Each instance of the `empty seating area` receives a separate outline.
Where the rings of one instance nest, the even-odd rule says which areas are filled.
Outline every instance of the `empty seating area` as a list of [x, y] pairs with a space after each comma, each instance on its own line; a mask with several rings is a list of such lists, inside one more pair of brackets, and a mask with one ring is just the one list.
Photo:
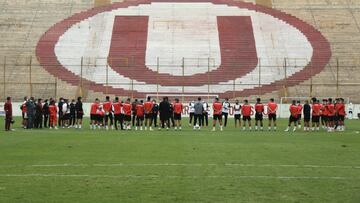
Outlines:
[[[188, 56], [182, 61], [177, 58], [170, 60], [171, 54], [166, 58], [147, 52], [142, 45], [147, 44], [137, 30], [135, 35], [121, 35], [121, 26], [125, 29], [136, 29], [140, 27], [121, 25], [114, 27], [112, 34], [118, 40], [124, 42], [122, 46], [109, 47], [110, 53], [104, 55], [102, 43], [111, 41], [109, 37], [101, 32], [111, 27], [106, 22], [106, 16], [95, 25], [88, 24], [88, 28], [81, 24], [77, 24], [77, 29], [90, 30], [91, 35], [86, 42], [87, 48], [94, 50], [82, 59], [74, 53], [76, 60], [66, 60], [67, 54], [70, 59], [73, 54], [62, 51], [54, 52], [58, 56], [64, 56], [64, 61], [70, 65], [66, 72], [62, 72], [57, 63], [47, 62], [54, 67], [51, 72], [40, 63], [36, 50], [39, 40], [45, 35], [51, 35], [48, 30], [61, 21], [81, 12], [93, 8], [95, 0], [30, 0], [26, 1], [0, 0], [0, 63], [0, 98], [10, 95], [19, 100], [26, 95], [32, 95], [38, 97], [55, 97], [64, 96], [70, 99], [82, 94], [87, 102], [97, 97], [103, 98], [105, 94], [117, 95], [122, 97], [137, 96], [136, 91], [140, 89], [152, 95], [166, 85], [173, 86], [166, 92], [182, 93], [205, 93], [215, 94], [219, 89], [227, 93], [223, 96], [240, 98], [258, 96], [279, 98], [285, 96], [298, 97], [313, 96], [335, 96], [350, 97], [354, 103], [360, 101], [357, 90], [360, 85], [360, 2], [353, 0], [312, 1], [296, 0], [272, 0], [273, 7], [311, 25], [319, 31], [331, 45], [331, 59], [323, 70], [319, 64], [309, 64], [309, 68], [293, 77], [300, 70], [298, 66], [305, 66], [307, 62], [306, 56], [286, 61], [279, 59], [253, 58], [254, 54], [247, 50], [254, 50], [251, 43], [252, 39], [237, 37], [226, 32], [229, 28], [218, 25], [220, 42], [221, 56], [217, 58], [215, 48], [209, 43], [215, 40], [208, 36], [210, 57], [198, 55], [192, 59]], [[159, 20], [149, 25], [148, 29], [152, 29], [155, 34], [161, 29], [185, 29], [188, 24], [172, 23]], [[231, 27], [231, 31], [238, 33], [243, 31], [252, 32], [245, 25], [252, 19], [240, 18], [235, 20], [244, 21], [239, 28], [231, 24], [231, 19], [220, 17], [217, 22], [224, 21], [222, 25]], [[257, 63], [258, 68], [254, 71], [245, 67], [239, 71], [232, 69], [235, 64], [243, 64], [254, 67]], [[71, 38], [62, 37], [64, 47], [69, 47]], [[80, 52], [83, 45], [73, 42], [75, 52]], [[327, 59], [326, 53], [320, 51], [317, 56], [320, 62], [322, 58]], [[318, 40], [315, 45], [323, 49], [327, 43]], [[156, 36], [149, 34], [147, 39], [156, 43]], [[152, 59], [151, 64], [146, 64], [146, 55], [151, 55]], [[187, 75], [198, 64], [195, 76]], [[269, 53], [264, 47], [257, 47], [258, 52]], [[287, 79], [272, 83], [274, 80], [281, 80], [280, 76], [287, 75]], [[45, 55], [50, 51], [44, 48], [41, 53]], [[283, 47], [275, 40], [273, 46]], [[242, 75], [245, 79], [237, 79], [236, 74]], [[94, 31], [90, 26], [102, 26]], [[243, 52], [238, 51], [240, 46], [244, 46]], [[261, 39], [274, 36], [263, 35]], [[219, 69], [210, 70], [218, 64]], [[266, 29], [260, 24], [257, 29]], [[181, 49], [184, 44], [175, 45]], [[261, 38], [255, 35], [255, 41]], [[100, 40], [93, 40], [101, 35]], [[110, 55], [113, 60], [105, 58]], [[200, 49], [204, 48], [200, 42]], [[198, 85], [199, 92], [195, 92]], [[117, 91], [120, 87], [124, 91]], [[157, 56], [161, 62], [156, 61]], [[169, 50], [167, 54], [175, 50]]]

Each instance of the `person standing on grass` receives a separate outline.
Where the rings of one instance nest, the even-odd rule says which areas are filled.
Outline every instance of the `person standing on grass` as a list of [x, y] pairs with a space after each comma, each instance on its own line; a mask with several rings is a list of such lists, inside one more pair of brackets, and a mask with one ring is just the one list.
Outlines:
[[299, 112], [298, 114], [299, 109], [297, 105], [295, 100], [293, 100], [292, 103], [289, 108], [290, 114], [288, 126], [285, 131], [286, 132], [288, 132], [290, 129], [292, 122], [294, 125], [293, 132], [296, 131], [298, 118], [297, 118], [299, 114]]
[[194, 108], [194, 125], [193, 129], [196, 130], [196, 129], [199, 130], [201, 129], [202, 120], [202, 116], [204, 111], [203, 105], [201, 101], [201, 98], [199, 97], [197, 102], [195, 103]]
[[306, 100], [304, 106], [303, 106], [304, 122], [304, 131], [310, 131], [310, 125], [311, 109], [311, 105], [310, 107], [309, 102], [310, 101]]
[[207, 102], [205, 101], [204, 100], [203, 105], [204, 111], [202, 117], [202, 126], [204, 126], [208, 127], [209, 122], [208, 124], [209, 109], [209, 106]]
[[228, 126], [227, 125], [227, 123], [230, 107], [231, 109], [231, 106], [229, 102], [229, 100], [230, 99], [226, 98], [222, 105], [223, 106], [222, 109], [223, 107], [222, 111], [222, 115], [224, 118], [224, 127]]
[[212, 131], [216, 131], [216, 124], [218, 120], [220, 127], [220, 131], [223, 131], [222, 120], [222, 104], [219, 100], [219, 98], [215, 98], [215, 100], [212, 106], [213, 108], [213, 127]]
[[345, 109], [345, 103], [343, 98], [341, 98], [340, 97], [339, 102], [336, 106], [336, 113], [338, 117], [338, 126], [337, 130], [340, 131], [345, 131], [345, 126], [344, 122], [346, 114]]
[[175, 130], [180, 129], [178, 130], [182, 130], [181, 119], [182, 112], [183, 110], [183, 106], [181, 102], [180, 102], [178, 98], [176, 98], [175, 101], [174, 105], [173, 103], [174, 110], [174, 114], [175, 126]]
[[38, 100], [35, 107], [35, 120], [34, 124], [36, 129], [42, 129], [43, 117], [43, 108], [42, 99], [38, 99]]
[[20, 108], [22, 112], [22, 126], [25, 130], [27, 127], [27, 122], [28, 118], [27, 113], [26, 104], [28, 100], [28, 98], [26, 97], [24, 97], [24, 100], [21, 106], [20, 107]]
[[144, 113], [144, 107], [143, 100], [139, 100], [141, 101], [137, 104], [136, 109], [136, 125], [135, 130], [138, 130], [138, 128], [141, 132], [143, 129]]
[[13, 122], [13, 115], [12, 104], [11, 97], [7, 97], [6, 101], [4, 105], [5, 119], [5, 131], [13, 131], [13, 129], [11, 129], [11, 125]]
[[151, 101], [153, 102], [152, 115], [152, 121], [154, 125], [154, 128], [157, 128], [158, 125], [157, 120], [159, 112], [159, 106], [156, 101], [156, 100]]
[[326, 104], [325, 109], [327, 109], [328, 115], [328, 132], [333, 132], [334, 130], [334, 124], [335, 110], [335, 106], [331, 97], [330, 99], [329, 97], [327, 105]]
[[48, 128], [49, 116], [49, 104], [47, 99], [44, 100], [43, 108], [43, 112], [42, 112], [44, 120], [43, 122], [44, 128]]
[[97, 97], [94, 102], [91, 106], [90, 111], [90, 123], [91, 121], [90, 125], [91, 129], [95, 130], [98, 124], [98, 120], [97, 111], [99, 107], [100, 103], [99, 105], [99, 100]]
[[62, 111], [64, 102], [64, 100], [62, 97], [59, 99], [58, 106], [58, 126], [59, 128], [63, 127], [63, 122], [64, 112]]
[[112, 106], [112, 102], [110, 101], [110, 97], [108, 96], [106, 96], [105, 101], [103, 104], [103, 109], [105, 113], [105, 129], [108, 130], [109, 130], [109, 126], [112, 128], [110, 129], [114, 129], [113, 122], [113, 117]]
[[327, 104], [327, 99], [323, 99], [321, 106], [321, 120], [322, 128], [325, 129], [327, 128], [328, 122], [328, 113], [326, 108], [325, 108]]
[[99, 105], [99, 107], [97, 111], [98, 127], [98, 129], [101, 129], [103, 127], [105, 128], [104, 124], [105, 112], [102, 105]]
[[55, 100], [50, 100], [49, 109], [49, 128], [52, 129], [53, 129], [53, 128], [57, 130], [58, 129], [57, 126], [57, 114], [58, 108], [55, 103]]
[[241, 105], [239, 104], [239, 100], [237, 100], [235, 101], [234, 110], [234, 114], [235, 128], [237, 128], [237, 126], [241, 127]]
[[312, 131], [314, 131], [316, 129], [318, 132], [320, 129], [320, 120], [321, 110], [321, 106], [320, 101], [315, 98], [312, 98]]
[[241, 109], [241, 113], [243, 117], [243, 130], [247, 129], [246, 128], [246, 122], [247, 120], [249, 130], [251, 131], [252, 130], [251, 123], [251, 116], [255, 113], [253, 112], [253, 108], [248, 102], [248, 100], [244, 100], [244, 103]]
[[116, 130], [118, 130], [118, 127], [119, 123], [122, 131], [123, 127], [123, 126], [121, 122], [120, 123], [121, 111], [121, 106], [122, 106], [121, 102], [120, 102], [118, 97], [115, 97], [115, 101], [112, 103], [112, 107], [114, 114], [114, 125]]
[[263, 128], [263, 118], [264, 110], [264, 106], [261, 102], [261, 99], [259, 98], [257, 98], [257, 101], [255, 105], [255, 130], [259, 130], [258, 125], [260, 121], [260, 129], [262, 132]]
[[303, 106], [302, 107], [301, 102], [299, 99], [297, 102], [298, 112], [297, 120], [298, 118], [297, 125], [298, 123], [298, 128], [301, 129], [301, 121]]
[[195, 110], [194, 109], [195, 101], [191, 101], [189, 104], [188, 109], [189, 107], [189, 126], [193, 125], [192, 124], [192, 121], [194, 116], [194, 112]]
[[145, 117], [145, 130], [147, 130], [149, 128], [150, 131], [154, 130], [152, 128], [153, 112], [152, 112], [154, 104], [153, 103], [151, 100], [151, 97], [147, 97], [147, 101], [144, 103]]
[[268, 126], [268, 130], [270, 131], [273, 126], [274, 131], [276, 130], [277, 126], [276, 119], [277, 121], [277, 113], [276, 115], [277, 109], [278, 107], [273, 98], [271, 98], [268, 103], [267, 106], [267, 112], [269, 121]]
[[27, 123], [27, 129], [32, 129], [34, 126], [35, 109], [35, 107], [34, 98], [32, 97], [27, 101], [26, 106], [27, 113], [26, 111], [26, 113], [28, 118]]
[[136, 106], [138, 102], [138, 99], [135, 99], [133, 103], [132, 101], [132, 127], [135, 127], [136, 115]]
[[170, 124], [170, 104], [168, 100], [168, 97], [164, 97], [162, 102], [160, 102], [159, 107], [160, 116], [161, 124], [161, 128], [165, 129], [165, 124], [166, 126], [166, 130], [169, 130]]
[[131, 125], [132, 117], [131, 119], [132, 113], [132, 106], [130, 98], [129, 97], [123, 105], [124, 117], [124, 128], [127, 130], [131, 130]]
[[69, 106], [70, 110], [69, 123], [69, 128], [75, 128], [76, 120], [76, 104], [75, 99], [72, 99], [72, 100]]
[[75, 128], [81, 129], [82, 127], [83, 117], [84, 113], [83, 108], [82, 97], [78, 97], [77, 100], [76, 105], [75, 103], [76, 119], [76, 123]]

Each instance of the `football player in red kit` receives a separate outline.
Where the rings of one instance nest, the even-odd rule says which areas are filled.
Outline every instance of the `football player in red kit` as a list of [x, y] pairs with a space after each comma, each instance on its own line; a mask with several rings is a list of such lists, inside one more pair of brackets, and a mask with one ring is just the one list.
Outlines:
[[301, 129], [301, 121], [302, 115], [303, 105], [302, 107], [301, 102], [299, 99], [297, 102], [298, 112], [297, 120], [298, 118], [297, 124], [299, 129]]
[[216, 129], [216, 122], [218, 119], [220, 127], [220, 131], [223, 131], [222, 120], [222, 104], [223, 103], [219, 102], [219, 98], [215, 98], [215, 100], [213, 104], [213, 127], [212, 131], [215, 131]]
[[109, 124], [112, 130], [113, 128], [114, 130], [113, 122], [113, 118], [112, 103], [109, 96], [106, 96], [105, 102], [103, 104], [103, 109], [105, 113], [105, 127], [107, 131], [109, 128]]
[[131, 101], [129, 97], [123, 105], [124, 117], [124, 128], [127, 130], [131, 130], [131, 122], [132, 108], [132, 104], [129, 102]]
[[55, 103], [55, 100], [51, 100], [49, 106], [49, 119], [50, 129], [58, 129], [57, 126], [57, 107]]
[[327, 128], [328, 126], [328, 132], [332, 132], [334, 131], [334, 127], [335, 113], [336, 113], [335, 110], [335, 106], [331, 97], [330, 99], [329, 97], [327, 105], [325, 107], [326, 112], [327, 110], [328, 116], [328, 123]]
[[344, 131], [345, 129], [344, 122], [346, 114], [345, 109], [344, 99], [343, 98], [339, 98], [339, 102], [337, 103], [335, 107], [336, 111], [336, 114], [338, 118], [338, 123], [337, 130], [340, 131]]
[[268, 103], [267, 106], [267, 111], [269, 122], [268, 126], [268, 130], [272, 130], [271, 129], [272, 126], [275, 131], [277, 127], [276, 119], [277, 121], [277, 114], [276, 114], [278, 106], [275, 102], [273, 98], [271, 98]]
[[98, 119], [99, 121], [97, 111], [99, 107], [100, 103], [99, 104], [99, 100], [100, 99], [96, 98], [94, 103], [91, 105], [90, 114], [91, 125], [91, 129], [96, 129], [96, 128], [98, 124]]
[[182, 129], [181, 118], [182, 113], [183, 109], [183, 105], [179, 100], [177, 97], [175, 100], [175, 103], [173, 104], [174, 112], [175, 128], [175, 130], [179, 129], [180, 130]]
[[120, 124], [121, 128], [119, 129], [123, 130], [123, 125], [121, 117], [121, 112], [122, 106], [121, 102], [120, 102], [118, 97], [115, 97], [115, 100], [113, 104], [112, 105], [113, 110], [114, 114], [114, 125], [116, 130], [118, 130], [118, 124]]
[[258, 125], [260, 121], [260, 129], [262, 132], [263, 128], [263, 119], [264, 109], [264, 105], [261, 103], [261, 99], [259, 98], [257, 98], [257, 103], [255, 105], [255, 130], [258, 130]]
[[150, 131], [154, 130], [152, 128], [153, 112], [152, 112], [154, 104], [153, 103], [151, 100], [151, 97], [147, 97], [147, 101], [144, 103], [145, 117], [145, 130], [147, 130], [148, 126]]
[[247, 129], [246, 128], [246, 122], [247, 120], [249, 130], [252, 130], [251, 123], [251, 116], [255, 113], [253, 112], [253, 108], [248, 102], [248, 100], [244, 100], [244, 103], [241, 109], [241, 110], [243, 117], [243, 130]]
[[143, 100], [139, 100], [141, 101], [136, 104], [136, 125], [135, 130], [138, 130], [138, 127], [142, 132], [143, 128], [144, 114], [144, 107]]
[[317, 131], [319, 131], [320, 123], [321, 109], [321, 105], [317, 99], [315, 98], [313, 98], [312, 101], [312, 128], [313, 132], [316, 128]]
[[294, 131], [296, 131], [298, 118], [299, 113], [299, 109], [297, 105], [295, 100], [293, 100], [292, 103], [289, 108], [290, 114], [288, 126], [285, 131], [288, 132], [290, 128], [292, 123], [294, 124], [293, 132]]

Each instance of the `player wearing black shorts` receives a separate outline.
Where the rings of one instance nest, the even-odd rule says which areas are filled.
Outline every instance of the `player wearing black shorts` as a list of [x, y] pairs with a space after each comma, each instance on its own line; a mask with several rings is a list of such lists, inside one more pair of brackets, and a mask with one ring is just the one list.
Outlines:
[[235, 128], [237, 128], [237, 126], [241, 127], [241, 105], [239, 104], [239, 100], [236, 100], [235, 103], [234, 108], [233, 106], [234, 114]]
[[260, 130], [263, 130], [263, 118], [264, 110], [264, 106], [261, 102], [261, 99], [259, 98], [257, 98], [257, 103], [255, 105], [255, 130], [258, 130], [258, 125], [260, 121]]
[[310, 129], [310, 124], [311, 112], [311, 108], [309, 104], [308, 100], [306, 100], [304, 106], [303, 106], [304, 122], [304, 131], [309, 131]]

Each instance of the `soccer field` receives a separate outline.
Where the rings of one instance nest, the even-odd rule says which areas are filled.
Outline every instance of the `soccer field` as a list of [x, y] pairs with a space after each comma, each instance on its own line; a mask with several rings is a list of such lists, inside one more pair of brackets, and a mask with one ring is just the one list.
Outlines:
[[[211, 128], [194, 131], [187, 126], [181, 131], [120, 131], [90, 130], [88, 126], [81, 130], [72, 129], [48, 130], [24, 130], [17, 128], [15, 132], [4, 133], [4, 120], [1, 120], [0, 147], [0, 202], [209, 202], [356, 202], [360, 202], [360, 147], [359, 120], [347, 121], [347, 131], [339, 133], [313, 132], [283, 132], [287, 120], [281, 120], [277, 132], [252, 132], [235, 129], [232, 124], [222, 132], [210, 132]], [[15, 127], [20, 125], [18, 120]]]

